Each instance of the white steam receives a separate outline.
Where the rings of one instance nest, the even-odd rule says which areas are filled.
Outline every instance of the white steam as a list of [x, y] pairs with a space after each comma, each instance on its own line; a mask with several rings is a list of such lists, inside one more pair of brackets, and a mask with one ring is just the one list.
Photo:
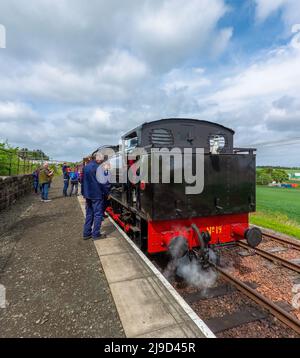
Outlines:
[[[193, 256], [190, 258], [188, 254], [182, 257], [179, 257], [175, 254], [181, 252], [182, 241], [173, 241], [172, 250], [170, 250], [171, 258], [164, 272], [164, 274], [168, 279], [172, 279], [176, 275], [180, 277], [187, 283], [192, 286], [196, 287], [203, 290], [214, 286], [216, 282], [218, 276], [214, 269], [210, 267], [207, 269], [203, 269], [200, 262], [197, 258]], [[217, 257], [215, 253], [211, 250], [209, 250], [209, 261], [216, 263]]]
[[196, 287], [200, 289], [204, 289], [209, 288], [214, 286], [217, 279], [217, 274], [212, 268], [204, 269], [201, 266], [198, 260], [194, 257], [191, 261], [187, 255], [178, 261], [179, 264], [176, 271], [177, 275], [181, 277], [190, 285]]

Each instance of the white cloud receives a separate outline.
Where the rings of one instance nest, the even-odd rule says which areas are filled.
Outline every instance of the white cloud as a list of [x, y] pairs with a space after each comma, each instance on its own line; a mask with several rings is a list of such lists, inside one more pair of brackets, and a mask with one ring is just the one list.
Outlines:
[[104, 81], [110, 83], [117, 83], [122, 85], [126, 85], [126, 83], [132, 83], [138, 81], [142, 79], [146, 76], [148, 72], [148, 68], [146, 64], [142, 61], [128, 52], [115, 49], [108, 57], [105, 61], [98, 66], [97, 73], [99, 77], [99, 81]]
[[29, 96], [37, 100], [44, 100], [65, 103], [90, 103], [96, 100], [109, 101], [113, 99], [114, 101], [123, 100], [127, 98], [130, 91], [137, 82], [145, 78], [148, 72], [147, 66], [141, 61], [126, 52], [118, 51], [112, 51], [96, 69], [84, 69], [80, 70], [75, 67], [61, 64], [53, 65], [46, 62], [20, 65], [12, 70], [13, 73], [3, 72], [0, 78], [2, 90], [0, 98], [10, 98], [16, 96]]
[[94, 67], [116, 48], [130, 50], [133, 54], [154, 65], [156, 70], [168, 66], [168, 60], [176, 64], [186, 60], [192, 54], [196, 54], [199, 49], [209, 49], [212, 43], [219, 34], [217, 27], [218, 22], [227, 11], [224, 0], [153, 0], [131, 0], [121, 1], [91, 0], [87, 2], [80, 0], [61, 0], [57, 1], [43, 0], [30, 0], [25, 5], [16, 0], [5, 0], [0, 2], [0, 13], [3, 18], [9, 35], [7, 53], [31, 60], [53, 62], [66, 62], [77, 67]]
[[279, 96], [290, 94], [295, 94], [300, 93], [300, 83], [298, 79], [300, 78], [300, 49], [289, 44], [289, 45], [274, 50], [266, 54], [258, 61], [243, 70], [236, 76], [227, 78], [223, 82], [223, 88], [219, 89], [210, 99], [219, 103], [238, 104], [242, 105], [254, 99], [268, 98], [274, 100]]
[[32, 109], [27, 105], [23, 103], [7, 102], [0, 102], [0, 122], [5, 123], [10, 123], [14, 121], [20, 122], [20, 124], [25, 121], [36, 121], [38, 117], [38, 114]]
[[[223, 0], [191, 0], [187, 1], [183, 0], [167, 0], [160, 2], [158, 6], [151, 6], [152, 2], [146, 2], [142, 11], [134, 20], [130, 35], [131, 41], [131, 45], [146, 59], [152, 64], [158, 65], [165, 69], [171, 66], [175, 66], [191, 56], [199, 56], [200, 51], [202, 58], [211, 54], [211, 47], [218, 48], [221, 42], [222, 44], [218, 50], [223, 51], [231, 37], [231, 29], [216, 30], [216, 26], [219, 20], [224, 16], [228, 9]], [[214, 51], [213, 54], [216, 55], [220, 52]]]
[[266, 18], [279, 9], [284, 5], [286, 5], [288, 1], [286, 0], [256, 0], [257, 6], [257, 18], [261, 21], [265, 20]]
[[256, 13], [257, 18], [259, 21], [263, 21], [267, 19], [271, 15], [275, 13], [276, 11], [281, 10], [282, 12], [282, 18], [286, 25], [288, 32], [291, 26], [297, 23], [300, 23], [299, 0], [255, 0], [257, 6]]
[[[15, 0], [1, 0], [0, 5], [0, 22], [5, 24], [8, 32], [8, 45], [0, 59], [0, 139], [9, 139], [13, 144], [42, 149], [58, 159], [77, 159], [102, 144], [116, 143], [123, 132], [141, 123], [165, 117], [192, 117], [220, 122], [236, 130], [237, 145], [249, 145], [266, 141], [266, 137], [277, 139], [292, 135], [292, 129], [297, 128], [300, 72], [300, 51], [293, 42], [286, 46], [262, 53], [259, 58], [250, 57], [247, 64], [238, 60], [236, 68], [231, 64], [215, 61], [227, 48], [232, 37], [239, 29], [220, 25], [220, 21], [229, 10], [225, 0], [110, 0], [91, 0], [87, 2], [80, 0], [32, 0], [25, 3]], [[281, 10], [282, 18], [290, 30], [299, 13], [299, 2], [294, 0], [279, 0], [267, 1], [257, 0], [257, 19], [261, 22], [277, 10]], [[205, 66], [212, 59], [217, 68]]]
[[186, 69], [174, 69], [167, 73], [164, 78], [162, 87], [168, 95], [172, 95], [174, 92], [181, 91], [190, 92], [188, 93], [193, 94], [198, 91], [203, 87], [211, 85], [211, 81], [203, 75], [205, 71], [203, 68], [188, 68]]

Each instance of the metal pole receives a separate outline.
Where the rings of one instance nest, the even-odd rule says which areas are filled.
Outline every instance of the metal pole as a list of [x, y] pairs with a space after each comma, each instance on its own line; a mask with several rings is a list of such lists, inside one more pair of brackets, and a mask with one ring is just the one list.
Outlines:
[[9, 176], [11, 176], [11, 172], [12, 160], [12, 154], [10, 151], [10, 155], [9, 168]]

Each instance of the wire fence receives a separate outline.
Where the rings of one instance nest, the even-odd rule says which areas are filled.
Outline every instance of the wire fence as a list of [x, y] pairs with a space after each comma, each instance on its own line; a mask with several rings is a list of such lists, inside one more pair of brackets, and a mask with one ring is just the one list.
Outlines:
[[8, 149], [0, 148], [0, 176], [8, 176], [26, 174], [30, 174], [38, 167], [48, 158], [41, 156], [35, 155], [34, 158], [25, 151], [18, 151], [14, 149]]

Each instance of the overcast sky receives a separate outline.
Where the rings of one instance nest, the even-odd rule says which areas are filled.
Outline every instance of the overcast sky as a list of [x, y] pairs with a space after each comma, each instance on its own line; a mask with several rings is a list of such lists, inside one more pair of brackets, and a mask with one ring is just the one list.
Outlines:
[[6, 27], [6, 49], [0, 49], [0, 140], [7, 140], [12, 144], [33, 149], [40, 148], [55, 159], [78, 160], [100, 145], [117, 143], [121, 134], [143, 122], [172, 117], [186, 117], [214, 121], [230, 127], [236, 131], [235, 146], [253, 146], [258, 148], [258, 164], [300, 165], [300, 24], [300, 0], [66, 0], [0, 0], [0, 23]]

